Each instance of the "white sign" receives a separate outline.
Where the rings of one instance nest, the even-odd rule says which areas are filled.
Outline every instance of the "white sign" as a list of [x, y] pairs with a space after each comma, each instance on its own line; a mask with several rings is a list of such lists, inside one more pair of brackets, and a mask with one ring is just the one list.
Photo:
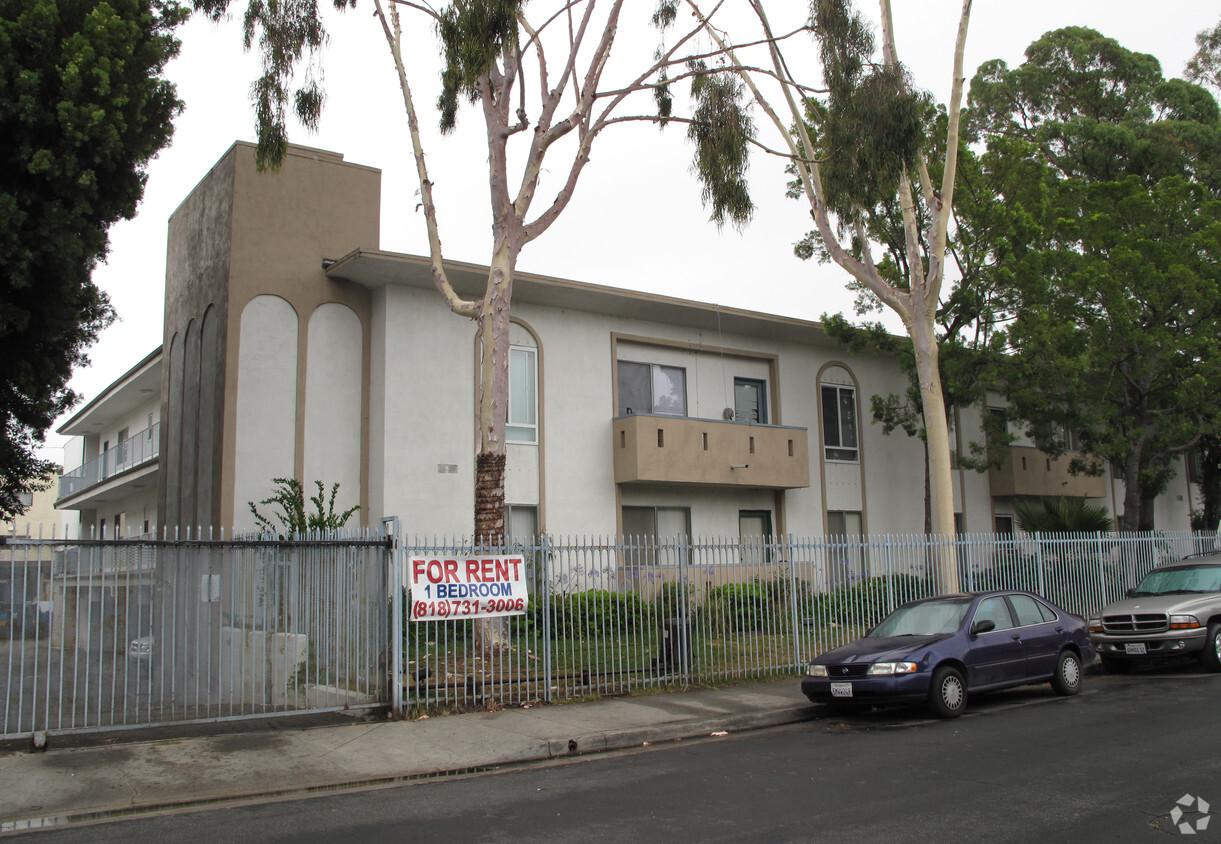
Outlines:
[[421, 557], [409, 559], [408, 573], [410, 596], [410, 618], [417, 621], [449, 620], [525, 614], [528, 598], [525, 561], [521, 556], [457, 560]]

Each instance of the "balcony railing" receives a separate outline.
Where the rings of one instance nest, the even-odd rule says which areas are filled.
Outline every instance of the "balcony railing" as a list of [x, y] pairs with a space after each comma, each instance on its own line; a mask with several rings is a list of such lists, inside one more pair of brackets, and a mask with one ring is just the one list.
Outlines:
[[59, 501], [71, 497], [127, 471], [156, 459], [159, 453], [159, 422], [121, 442], [98, 457], [63, 475], [59, 483]]
[[804, 428], [736, 423], [685, 417], [640, 414], [616, 418], [613, 422], [614, 452], [614, 474], [616, 483], [673, 483], [782, 489], [803, 488], [809, 485], [808, 431]]

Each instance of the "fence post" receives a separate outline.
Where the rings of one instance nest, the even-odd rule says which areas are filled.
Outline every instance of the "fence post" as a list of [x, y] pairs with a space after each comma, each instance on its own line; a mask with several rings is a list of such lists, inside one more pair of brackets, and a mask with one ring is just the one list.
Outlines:
[[405, 661], [404, 648], [403, 593], [404, 583], [403, 552], [400, 541], [401, 533], [401, 525], [399, 517], [382, 518], [383, 530], [387, 532], [390, 545], [389, 582], [391, 622], [389, 626], [391, 634], [391, 699], [392, 715], [394, 719], [401, 720], [404, 716], [404, 669]]
[[542, 611], [542, 621], [544, 692], [544, 699], [549, 702], [552, 700], [552, 639], [550, 633], [552, 603], [550, 599], [550, 588], [551, 578], [550, 573], [551, 551], [550, 535], [544, 533], [539, 539], [540, 553], [537, 565], [541, 567], [538, 580], [541, 593], [535, 597], [540, 602]]
[[786, 554], [789, 571], [791, 626], [796, 666], [801, 667], [804, 662], [802, 655], [802, 646], [798, 602], [796, 570], [796, 563], [794, 558], [793, 547], [794, 537], [789, 533], [786, 537]]
[[1040, 531], [1035, 531], [1034, 538], [1036, 545], [1036, 568], [1038, 576], [1038, 594], [1047, 598], [1044, 581], [1044, 572], [1042, 548], [1042, 544], [1040, 538]]
[[690, 656], [693, 651], [693, 644], [691, 640], [689, 601], [687, 577], [694, 564], [693, 557], [693, 544], [686, 535], [681, 534], [677, 537], [678, 549], [678, 567], [679, 577], [684, 586], [679, 607], [680, 613], [680, 622], [678, 632], [679, 641], [671, 644], [679, 650], [679, 673], [683, 683], [689, 684], [691, 680], [692, 661]]
[[885, 555], [887, 578], [886, 577], [887, 586], [888, 600], [887, 613], [893, 612], [896, 606], [894, 591], [894, 573], [890, 535], [888, 534], [883, 537]]
[[1108, 601], [1105, 574], [1105, 566], [1104, 553], [1101, 530], [1096, 536], [1099, 572], [1099, 580], [1101, 592], [1099, 605], [1099, 611]]

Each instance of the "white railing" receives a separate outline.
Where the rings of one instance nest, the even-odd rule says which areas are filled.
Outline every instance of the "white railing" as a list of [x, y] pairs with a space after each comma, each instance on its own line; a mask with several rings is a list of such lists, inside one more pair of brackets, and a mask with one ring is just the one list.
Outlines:
[[149, 462], [159, 455], [159, 422], [150, 427], [120, 442], [97, 457], [66, 473], [60, 478], [58, 499], [62, 500], [82, 492], [128, 470]]

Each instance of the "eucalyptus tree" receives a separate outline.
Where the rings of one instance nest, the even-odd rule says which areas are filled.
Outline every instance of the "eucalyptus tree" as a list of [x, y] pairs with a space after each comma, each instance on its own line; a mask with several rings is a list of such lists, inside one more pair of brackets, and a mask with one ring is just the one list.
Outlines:
[[1215, 90], [1221, 92], [1221, 21], [1211, 29], [1200, 32], [1196, 35], [1197, 50], [1188, 63], [1185, 70], [1185, 78], [1198, 84], [1210, 87]]
[[[822, 81], [798, 76], [796, 57], [802, 46], [772, 26], [763, 0], [741, 0], [737, 7], [744, 12], [752, 34], [730, 33], [721, 26], [725, 4], [691, 0], [671, 0], [670, 5], [688, 9], [726, 56], [721, 72], [735, 75], [747, 89], [739, 108], [748, 96], [768, 118], [774, 150], [788, 157], [815, 224], [819, 246], [829, 258], [901, 319], [910, 339], [922, 411], [934, 532], [949, 535], [955, 531], [949, 434], [939, 363], [936, 321], [945, 279], [947, 241], [954, 198], [963, 84], [963, 58], [972, 2], [964, 0], [957, 22], [950, 97], [942, 126], [940, 181], [934, 182], [928, 159], [928, 105], [898, 60], [890, 0], [880, 0], [882, 28], [879, 56], [872, 31], [848, 0], [811, 0], [806, 30], [812, 35], [822, 70]], [[889, 201], [899, 211], [905, 264], [903, 277], [885, 271], [876, 257], [870, 228], [879, 208]], [[734, 198], [732, 185], [726, 190], [722, 161], [711, 156], [698, 161], [697, 171], [711, 195]], [[958, 590], [957, 559], [948, 550], [937, 562], [939, 589]]]
[[[631, 121], [691, 121], [673, 113], [673, 99], [666, 95], [665, 83], [694, 76], [710, 55], [690, 52], [700, 26], [695, 26], [636, 66], [618, 57], [623, 7], [640, 16], [631, 25], [674, 24], [672, 11], [664, 1], [654, 13], [623, 0], [575, 0], [531, 3], [528, 18], [525, 0], [455, 0], [439, 8], [411, 0], [371, 0], [401, 91], [414, 158], [435, 286], [452, 312], [475, 322], [479, 341], [477, 416], [480, 443], [476, 466], [475, 537], [495, 544], [503, 538], [509, 335], [514, 276], [521, 249], [544, 234], [568, 207], [595, 143], [609, 127]], [[456, 291], [448, 278], [437, 210], [440, 195], [430, 175], [416, 94], [420, 80], [413, 77], [403, 57], [435, 33], [440, 40], [441, 93], [437, 102], [441, 132], [454, 131], [462, 103], [477, 106], [484, 120], [492, 220], [486, 286], [480, 298], [465, 298]], [[252, 88], [258, 130], [260, 167], [277, 167], [286, 150], [289, 110], [308, 128], [317, 128], [325, 94], [321, 87], [320, 49], [327, 37], [318, 3], [250, 0], [244, 19], [245, 46], [259, 45], [264, 71]], [[219, 20], [233, 0], [195, 0], [196, 8]], [[703, 129], [711, 133], [741, 131], [735, 124], [718, 122]], [[560, 187], [539, 195], [544, 170]], [[743, 219], [750, 209], [740, 204], [727, 210], [730, 219]], [[354, 6], [357, 0], [333, 0], [339, 11]]]

